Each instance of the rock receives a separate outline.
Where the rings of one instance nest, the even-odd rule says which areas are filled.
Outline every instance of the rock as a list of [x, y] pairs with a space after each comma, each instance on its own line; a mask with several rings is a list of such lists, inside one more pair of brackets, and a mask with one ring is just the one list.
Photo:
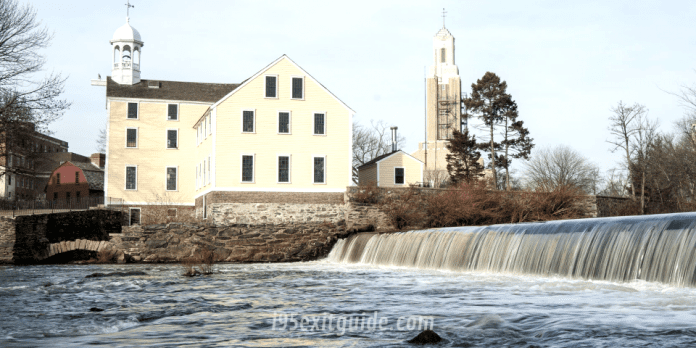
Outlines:
[[132, 256], [132, 258], [131, 258], [133, 262], [139, 262], [143, 259], [138, 255], [134, 255], [136, 256]]
[[414, 338], [407, 343], [422, 344], [432, 344], [440, 342], [443, 339], [437, 334], [431, 330], [425, 330], [419, 334]]
[[102, 273], [95, 273], [85, 276], [86, 279], [89, 278], [107, 277], [120, 276], [130, 276], [147, 275], [147, 273], [140, 271], [129, 271], [128, 272], [124, 272]]
[[105, 310], [103, 309], [101, 309], [96, 307], [92, 307], [91, 309], [90, 307], [90, 311], [95, 312], [101, 312]]
[[120, 264], [126, 263], [126, 256], [124, 252], [122, 251], [118, 251], [117, 254], [116, 258], [116, 262]]

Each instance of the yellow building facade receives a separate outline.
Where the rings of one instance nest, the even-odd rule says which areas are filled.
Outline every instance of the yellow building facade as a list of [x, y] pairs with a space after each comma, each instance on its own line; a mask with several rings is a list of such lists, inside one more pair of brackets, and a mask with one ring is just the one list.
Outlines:
[[418, 159], [400, 150], [379, 156], [359, 167], [359, 185], [373, 185], [381, 187], [407, 187], [411, 185], [420, 185], [423, 181], [424, 163]]
[[[93, 80], [91, 84], [106, 87], [108, 123], [105, 192], [106, 197], [119, 198], [130, 207], [132, 222], [139, 223], [148, 206], [180, 207], [207, 215], [206, 204], [241, 201], [263, 203], [288, 197], [306, 204], [321, 202], [337, 203], [351, 181], [352, 116], [355, 112], [288, 57], [283, 55], [240, 84], [217, 84], [140, 79], [140, 57], [144, 44], [138, 32], [128, 23], [117, 30], [111, 41], [114, 55], [112, 75], [104, 80]], [[243, 198], [229, 193], [245, 193]]]

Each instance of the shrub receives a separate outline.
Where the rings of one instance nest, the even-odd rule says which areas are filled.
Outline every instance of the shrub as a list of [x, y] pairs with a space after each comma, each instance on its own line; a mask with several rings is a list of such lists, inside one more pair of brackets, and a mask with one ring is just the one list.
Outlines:
[[358, 185], [356, 193], [355, 192], [352, 197], [352, 200], [357, 203], [370, 204], [374, 204], [379, 202], [380, 194], [380, 189], [374, 184], [370, 184], [366, 185]]
[[400, 230], [410, 226], [411, 227], [420, 227], [423, 223], [425, 216], [422, 207], [423, 197], [416, 188], [409, 188], [404, 194], [398, 195], [391, 195], [381, 200], [380, 205], [381, 210], [386, 214], [393, 226]]

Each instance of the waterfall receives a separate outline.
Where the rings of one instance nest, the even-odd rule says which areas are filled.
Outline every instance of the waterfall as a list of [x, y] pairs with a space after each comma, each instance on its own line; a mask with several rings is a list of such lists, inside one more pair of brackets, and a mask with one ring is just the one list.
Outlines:
[[696, 286], [696, 212], [634, 217], [601, 218], [470, 227], [458, 227], [394, 233], [370, 233], [358, 234], [338, 241], [327, 258], [332, 262], [373, 264], [460, 271], [485, 271], [617, 281], [624, 282], [638, 279], [687, 286]]

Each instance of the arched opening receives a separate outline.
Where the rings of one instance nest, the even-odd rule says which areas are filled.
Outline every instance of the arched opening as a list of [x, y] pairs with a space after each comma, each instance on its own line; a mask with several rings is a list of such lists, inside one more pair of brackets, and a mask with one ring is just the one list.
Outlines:
[[123, 48], [121, 56], [122, 62], [124, 68], [130, 68], [131, 66], [131, 48], [129, 45], [125, 45]]
[[115, 47], [114, 45], [113, 60], [114, 67], [118, 67], [120, 63], [120, 48], [117, 44]]
[[140, 60], [140, 51], [139, 47], [135, 46], [134, 48], [133, 55], [133, 64], [135, 69], [138, 70], [139, 70]]

